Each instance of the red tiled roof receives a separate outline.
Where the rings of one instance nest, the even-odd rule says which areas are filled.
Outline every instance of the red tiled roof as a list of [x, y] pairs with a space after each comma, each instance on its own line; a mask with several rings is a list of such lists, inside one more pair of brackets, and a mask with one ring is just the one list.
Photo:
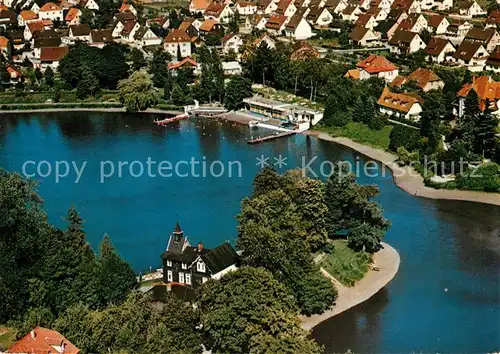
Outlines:
[[9, 39], [3, 36], [0, 36], [0, 48], [7, 48], [9, 44]]
[[36, 327], [36, 328], [14, 344], [7, 351], [7, 353], [25, 353], [34, 354], [61, 353], [61, 351], [56, 350], [56, 347], [64, 346], [64, 354], [79, 354], [80, 350], [70, 342], [66, 338], [56, 331], [40, 327]]
[[23, 20], [27, 21], [36, 19], [37, 18], [37, 14], [33, 11], [29, 10], [22, 10], [19, 14]]
[[494, 81], [491, 77], [487, 76], [481, 76], [481, 77], [473, 79], [473, 84], [469, 83], [464, 85], [457, 95], [461, 97], [467, 97], [471, 89], [474, 89], [480, 99], [483, 100], [489, 99], [490, 100], [496, 100], [500, 99], [500, 82]]
[[172, 29], [165, 38], [164, 42], [174, 43], [185, 42], [191, 42], [191, 38], [189, 36], [185, 31], [178, 29]]
[[205, 10], [208, 6], [210, 2], [210, 0], [192, 0], [189, 6], [197, 10]]
[[417, 68], [416, 70], [406, 77], [402, 76], [398, 76], [391, 82], [391, 86], [400, 86], [408, 82], [415, 81], [418, 87], [422, 89], [430, 82], [441, 81], [441, 80], [433, 71], [423, 68]]
[[359, 27], [365, 27], [367, 23], [368, 23], [372, 16], [371, 14], [360, 14], [355, 24], [355, 26]]
[[377, 102], [381, 106], [395, 110], [407, 113], [415, 103], [423, 103], [423, 99], [416, 95], [411, 95], [400, 93], [394, 93], [390, 92], [386, 86]]
[[211, 19], [204, 20], [200, 27], [200, 31], [211, 32], [214, 27], [217, 23], [215, 20]]
[[445, 17], [446, 16], [442, 15], [434, 14], [436, 15], [432, 15], [428, 20], [428, 25], [433, 28], [437, 28], [445, 18]]
[[189, 66], [193, 66], [197, 67], [199, 64], [188, 56], [181, 61], [175, 63], [169, 64], [168, 63], [168, 67], [170, 70], [174, 70], [184, 66], [185, 65]]
[[65, 21], [71, 22], [74, 18], [75, 19], [78, 14], [80, 10], [76, 8], [71, 8], [68, 12], [65, 18]]
[[49, 48], [43, 47], [45, 48], [41, 48], [40, 60], [45, 61], [58, 61], [62, 59], [69, 51], [68, 47], [47, 47]]
[[427, 46], [425, 50], [427, 54], [432, 55], [438, 55], [442, 52], [449, 42], [448, 40], [443, 38], [437, 37], [432, 37]]
[[378, 73], [383, 72], [392, 71], [397, 69], [397, 67], [383, 56], [371, 55], [369, 57], [359, 62], [356, 66], [364, 70], [369, 73]]
[[268, 28], [278, 30], [282, 27], [287, 18], [286, 16], [280, 15], [277, 15], [270, 17], [266, 24], [265, 27]]
[[31, 33], [33, 33], [37, 31], [40, 31], [44, 29], [44, 25], [43, 21], [35, 21], [37, 22], [33, 22], [27, 23], [27, 25]]
[[62, 10], [60, 6], [54, 3], [50, 2], [49, 2], [47, 3], [46, 3], [41, 7], [39, 11], [45, 12], [50, 11], [60, 11]]

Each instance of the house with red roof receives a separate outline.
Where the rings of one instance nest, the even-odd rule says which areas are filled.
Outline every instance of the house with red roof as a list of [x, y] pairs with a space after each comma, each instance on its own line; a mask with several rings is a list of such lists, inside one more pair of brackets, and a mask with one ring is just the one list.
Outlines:
[[131, 4], [127, 3], [127, 1], [124, 1], [121, 5], [119, 9], [117, 10], [121, 13], [126, 12], [130, 12], [134, 14], [136, 17], [138, 14], [138, 13], [134, 6]]
[[399, 71], [396, 65], [395, 65], [383, 56], [371, 55], [363, 60], [357, 63], [356, 66], [359, 71], [359, 79], [364, 80], [368, 79], [372, 77], [378, 77], [383, 79], [387, 82], [391, 82], [398, 75]]
[[391, 83], [390, 85], [394, 87], [400, 87], [405, 84], [412, 82], [416, 83], [417, 86], [425, 92], [432, 90], [442, 89], [444, 86], [444, 81], [440, 78], [432, 71], [428, 69], [424, 68], [418, 68], [407, 76], [398, 75]]
[[55, 72], [59, 66], [60, 60], [66, 56], [69, 51], [69, 48], [64, 46], [65, 47], [45, 47], [41, 48], [40, 54], [40, 58], [38, 62], [34, 62], [34, 67], [39, 69], [43, 72], [50, 66]]
[[481, 76], [477, 78], [473, 75], [473, 82], [464, 84], [464, 86], [457, 92], [458, 102], [458, 116], [461, 117], [465, 114], [465, 108], [466, 98], [473, 89], [480, 100], [480, 109], [483, 111], [487, 109], [493, 110], [495, 114], [499, 115], [500, 93], [500, 82], [496, 82], [489, 76]]
[[10, 58], [11, 48], [11, 44], [9, 39], [4, 36], [0, 36], [0, 53], [4, 55], [6, 58]]
[[194, 72], [195, 75], [199, 75], [201, 72], [200, 64], [195, 61], [191, 58], [187, 57], [183, 59], [183, 60], [168, 64], [168, 69], [174, 72], [178, 71], [177, 70], [189, 68], [193, 68]]
[[81, 10], [79, 8], [73, 7], [74, 8], [70, 8], [65, 17], [65, 21], [68, 26], [75, 25], [79, 25], [80, 23], [80, 18], [82, 14]]
[[19, 26], [24, 26], [27, 24], [26, 23], [38, 20], [38, 16], [34, 11], [30, 10], [23, 10], [19, 12], [18, 17], [17, 16]]
[[189, 4], [189, 10], [191, 14], [199, 13], [203, 14], [211, 2], [211, 0], [191, 0]]
[[180, 50], [181, 57], [186, 57], [191, 56], [191, 46], [192, 40], [190, 36], [184, 31], [179, 29], [172, 29], [164, 39], [164, 48], [173, 58], [177, 58], [177, 54]]
[[417, 123], [420, 119], [420, 115], [424, 101], [421, 97], [415, 94], [407, 93], [392, 93], [386, 86], [377, 102], [379, 110], [382, 114], [386, 114], [390, 116], [394, 115], [394, 116], [403, 118]]
[[79, 349], [57, 331], [48, 329], [41, 327], [37, 327], [11, 346], [6, 353], [13, 354], [79, 354], [81, 353]]
[[276, 15], [284, 16], [288, 18], [292, 17], [295, 13], [297, 11], [297, 7], [292, 0], [280, 0], [277, 4], [277, 8], [275, 11]]
[[436, 34], [443, 34], [447, 32], [447, 29], [450, 24], [446, 17], [443, 15], [441, 15], [436, 14], [431, 16], [427, 22], [428, 24], [428, 30]]
[[52, 2], [48, 2], [43, 5], [40, 9], [38, 14], [40, 18], [40, 19], [44, 20], [46, 19], [54, 21], [63, 21], [64, 17], [63, 16], [63, 9], [59, 5]]
[[271, 34], [277, 35], [281, 35], [285, 28], [287, 17], [282, 15], [276, 15], [269, 18], [265, 26], [267, 31]]
[[234, 14], [234, 12], [231, 7], [227, 4], [223, 2], [217, 1], [213, 1], [215, 2], [210, 3], [206, 9], [204, 13], [204, 19], [211, 19], [216, 21], [220, 23], [227, 23]]
[[362, 14], [360, 14], [356, 22], [355, 23], [355, 27], [361, 27], [365, 28], [374, 29], [377, 25], [378, 24], [373, 15], [366, 13]]
[[455, 48], [450, 41], [444, 38], [436, 37], [432, 37], [425, 49], [427, 55], [426, 60], [437, 63], [442, 63], [446, 61], [450, 61], [454, 52], [455, 52]]
[[244, 16], [248, 16], [253, 15], [258, 12], [257, 11], [258, 5], [257, 7], [257, 2], [244, 0], [240, 0], [236, 2], [236, 3], [235, 9], [237, 13]]

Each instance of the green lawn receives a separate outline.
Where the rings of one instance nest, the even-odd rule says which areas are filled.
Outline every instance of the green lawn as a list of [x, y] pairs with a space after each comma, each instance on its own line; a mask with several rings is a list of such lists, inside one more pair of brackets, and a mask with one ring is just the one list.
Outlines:
[[347, 247], [347, 242], [343, 240], [335, 240], [330, 242], [335, 246], [332, 254], [324, 254], [319, 263], [320, 266], [339, 281], [346, 286], [353, 286], [355, 282], [363, 278], [366, 273], [369, 269], [369, 265], [371, 262], [371, 258], [368, 253], [356, 252]]
[[189, 1], [185, 0], [168, 0], [170, 1], [156, 2], [147, 4], [143, 4], [143, 7], [149, 9], [153, 9], [158, 11], [163, 12], [168, 9], [177, 9], [185, 7], [188, 5]]
[[[19, 103], [44, 103], [53, 98], [53, 92], [37, 92], [27, 93], [22, 96], [16, 96], [14, 92], [8, 91], [9, 92], [0, 93], [0, 104]], [[69, 91], [62, 90], [61, 95], [60, 102], [102, 102], [113, 101], [118, 102], [118, 90], [102, 90], [97, 97], [89, 97], [83, 100], [78, 99], [75, 90]]]
[[351, 122], [343, 127], [327, 127], [323, 126], [313, 128], [315, 129], [329, 134], [333, 136], [346, 137], [356, 142], [385, 150], [387, 150], [389, 145], [389, 135], [393, 127], [389, 125], [380, 130], [372, 130], [365, 124], [357, 122]]
[[4, 327], [0, 325], [0, 351], [2, 351], [6, 350], [14, 343], [15, 339], [15, 333], [14, 329], [10, 328]]

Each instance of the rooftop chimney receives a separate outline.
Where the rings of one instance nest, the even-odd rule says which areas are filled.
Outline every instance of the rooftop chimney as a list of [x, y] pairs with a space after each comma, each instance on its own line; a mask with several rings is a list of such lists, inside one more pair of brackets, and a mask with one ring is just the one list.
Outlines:
[[34, 329], [30, 331], [31, 338], [34, 339], [36, 338], [36, 334]]
[[202, 242], [199, 242], [197, 246], [199, 254], [200, 253], [201, 253], [203, 249], [204, 246]]

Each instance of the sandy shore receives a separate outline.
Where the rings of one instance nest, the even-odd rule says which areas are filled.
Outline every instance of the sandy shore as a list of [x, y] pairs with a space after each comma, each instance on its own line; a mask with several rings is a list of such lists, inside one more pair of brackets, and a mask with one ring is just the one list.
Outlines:
[[373, 255], [373, 265], [379, 268], [379, 271], [370, 270], [363, 279], [356, 283], [354, 287], [347, 288], [323, 270], [324, 274], [334, 282], [338, 292], [338, 297], [334, 306], [322, 314], [310, 316], [300, 316], [303, 329], [310, 330], [320, 323], [361, 303], [367, 300], [374, 295], [389, 283], [395, 276], [399, 268], [400, 262], [400, 257], [397, 251], [391, 246], [386, 243], [382, 243], [384, 248]]
[[305, 134], [316, 137], [323, 140], [338, 143], [353, 149], [362, 154], [372, 159], [380, 162], [392, 170], [395, 183], [402, 189], [415, 196], [436, 199], [443, 199], [469, 201], [496, 205], [500, 206], [500, 194], [496, 193], [491, 193], [471, 191], [436, 189], [425, 186], [423, 177], [416, 171], [408, 166], [400, 167], [396, 162], [397, 156], [388, 152], [358, 143], [343, 137], [333, 137], [325, 133], [317, 131], [307, 131]]

